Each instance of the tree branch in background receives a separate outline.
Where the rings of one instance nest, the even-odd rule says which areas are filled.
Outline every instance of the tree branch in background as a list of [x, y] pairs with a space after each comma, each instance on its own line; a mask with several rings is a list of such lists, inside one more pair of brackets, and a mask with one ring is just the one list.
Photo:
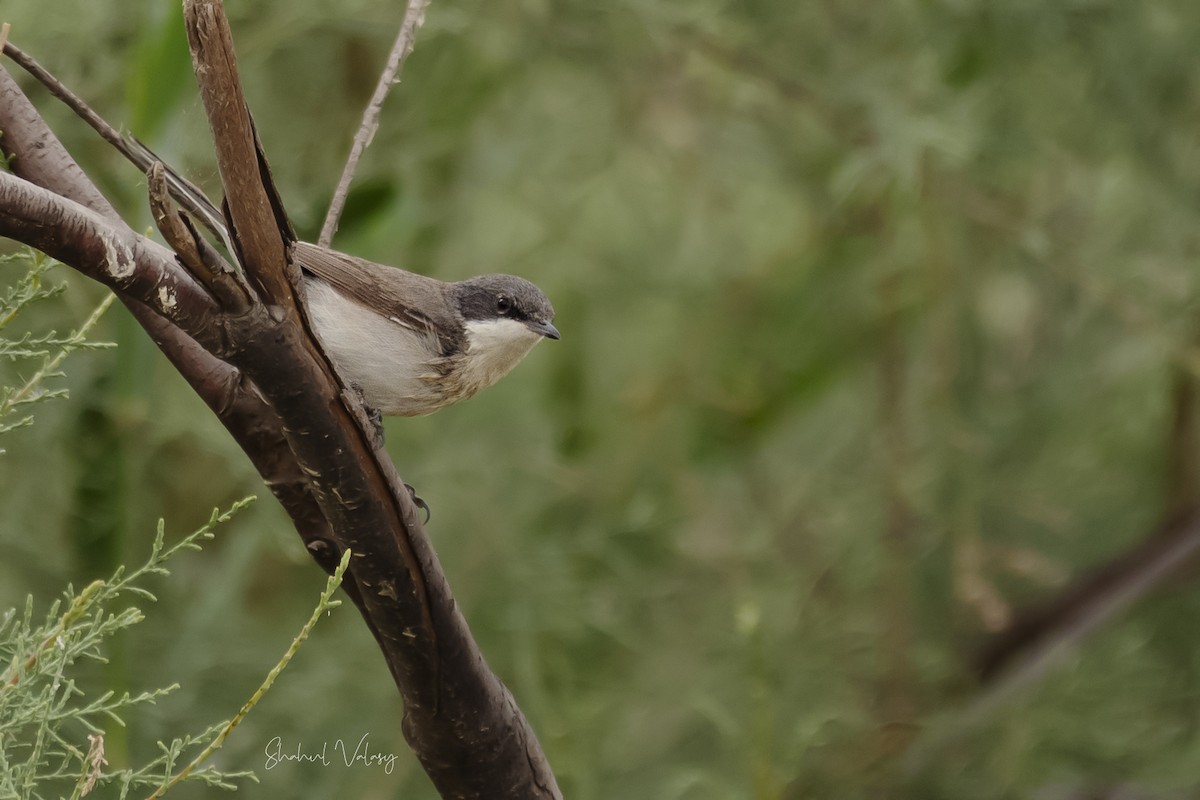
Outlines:
[[[453, 599], [408, 492], [373, 434], [358, 395], [346, 389], [313, 337], [302, 306], [298, 271], [290, 259], [291, 230], [275, 189], [242, 94], [227, 20], [217, 0], [188, 0], [184, 16], [195, 70], [211, 127], [226, 196], [231, 240], [249, 292], [218, 291], [212, 269], [189, 277], [182, 265], [194, 264], [202, 249], [194, 230], [172, 225], [176, 212], [163, 200], [161, 174], [151, 175], [155, 212], [171, 240], [183, 244], [180, 262], [137, 238], [129, 247], [148, 254], [151, 274], [174, 280], [184, 298], [204, 312], [184, 314], [161, 298], [137, 259], [117, 259], [121, 265], [132, 264], [134, 275], [113, 284], [133, 307], [153, 303], [138, 319], [157, 339], [161, 335], [178, 350], [172, 360], [233, 433], [292, 517], [314, 558], [329, 572], [346, 548], [356, 553], [345, 583], [380, 646], [405, 703], [404, 734], [439, 791], [446, 797], [484, 798], [560, 797], [559, 790], [534, 734], [505, 687], [487, 667]], [[128, 233], [67, 201], [34, 193], [47, 234], [19, 221], [31, 218], [30, 192], [17, 177], [6, 176], [0, 190], [0, 233], [59, 247], [72, 266], [103, 277], [112, 260], [93, 240]], [[15, 165], [34, 157], [38, 144], [9, 139], [7, 119], [20, 104], [0, 95], [0, 125]], [[59, 171], [74, 163], [64, 156]]]
[[1044, 679], [1050, 671], [1099, 629], [1154, 591], [1183, 567], [1200, 557], [1200, 508], [1191, 508], [1154, 530], [1139, 545], [1086, 578], [1044, 606], [1021, 615], [1007, 631], [994, 638], [992, 646], [982, 652], [976, 663], [986, 686], [952, 719], [927, 730], [905, 755], [905, 770], [910, 778], [920, 776], [936, 765], [944, 752], [967, 733], [990, 720], [995, 713], [1008, 706], [1016, 694]]
[[398, 76], [405, 60], [414, 48], [416, 31], [424, 23], [424, 14], [430, 0], [409, 0], [401, 28], [362, 120], [333, 196], [317, 242], [321, 247], [329, 247], [336, 232], [361, 155], [369, 145], [378, 128], [381, 109], [392, 86], [399, 81]]
[[1200, 382], [1195, 369], [1195, 350], [1200, 341], [1200, 328], [1198, 324], [1188, 350], [1176, 358], [1170, 389], [1171, 412], [1166, 446], [1165, 509], [1162, 522], [1134, 546], [1122, 552], [1052, 598], [1020, 613], [1015, 622], [981, 649], [974, 663], [983, 682], [1001, 679], [1009, 670], [1026, 671], [1040, 663], [1050, 651], [1059, 651], [1069, 644], [1077, 644], [1090, 632], [1149, 593], [1194, 560], [1200, 549], [1200, 523], [1195, 521], [1200, 504]]
[[1047, 603], [1023, 613], [1009, 629], [997, 636], [989, 647], [982, 651], [976, 663], [982, 680], [1027, 683], [1031, 677], [1044, 671], [1054, 656], [1062, 655], [1112, 618], [1142, 599], [1200, 553], [1200, 510], [1191, 508], [1157, 527], [1136, 546], [1098, 569]]

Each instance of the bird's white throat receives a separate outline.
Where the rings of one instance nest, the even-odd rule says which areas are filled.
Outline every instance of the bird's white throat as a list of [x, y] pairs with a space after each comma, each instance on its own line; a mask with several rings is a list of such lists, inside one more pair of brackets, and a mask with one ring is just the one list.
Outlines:
[[543, 337], [521, 322], [506, 318], [467, 321], [465, 327], [468, 344], [461, 368], [463, 380], [475, 391], [492, 385], [518, 364]]

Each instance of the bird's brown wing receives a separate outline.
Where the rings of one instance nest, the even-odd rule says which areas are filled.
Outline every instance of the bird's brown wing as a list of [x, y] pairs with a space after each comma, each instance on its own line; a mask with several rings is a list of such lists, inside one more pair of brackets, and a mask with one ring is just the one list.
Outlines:
[[297, 242], [293, 244], [293, 257], [301, 269], [333, 286], [345, 296], [395, 322], [418, 332], [435, 334], [441, 343], [443, 354], [448, 355], [460, 349], [464, 345], [462, 326], [451, 304], [449, 284], [436, 279], [376, 263], [304, 242]]

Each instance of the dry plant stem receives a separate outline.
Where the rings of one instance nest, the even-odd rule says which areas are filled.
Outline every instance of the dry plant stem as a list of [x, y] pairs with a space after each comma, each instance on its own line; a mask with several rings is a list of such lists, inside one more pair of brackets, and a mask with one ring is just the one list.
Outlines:
[[[6, 42], [3, 52], [81, 119], [106, 142], [149, 177], [159, 158], [138, 140], [123, 136], [77, 95], [27, 53], [11, 42]], [[170, 170], [164, 169], [167, 191], [161, 194], [174, 193], [212, 234], [225, 243], [231, 254], [236, 250], [228, 238], [221, 211], [193, 184]], [[207, 269], [212, 272], [227, 272], [236, 280], [240, 275], [203, 240], [196, 236], [197, 248]], [[151, 195], [151, 206], [155, 206], [155, 197]], [[156, 222], [161, 223], [162, 219], [156, 217]], [[245, 293], [251, 290], [244, 286]], [[163, 230], [163, 236], [169, 235]]]
[[70, 108], [112, 145], [122, 151], [126, 146], [120, 134], [97, 115], [75, 94], [27, 54], [11, 42], [5, 41], [2, 49], [4, 54], [10, 58], [36, 79], [60, 100]]
[[229, 234], [238, 252], [234, 253], [264, 296], [295, 306], [294, 286], [285, 277], [286, 252], [290, 237], [277, 199], [260, 173], [267, 167], [258, 158], [255, 133], [239, 81], [223, 80], [221, 76], [237, 75], [237, 67], [231, 34], [218, 5], [205, 2], [185, 2], [185, 23], [201, 97], [208, 111], [222, 184], [225, 189], [229, 220]]
[[423, 24], [425, 10], [430, 0], [409, 0], [401, 28], [362, 120], [335, 191], [318, 240], [319, 246], [330, 247], [338, 226], [360, 158], [378, 130], [380, 112], [390, 90], [399, 80], [398, 76], [405, 60], [414, 48], [416, 31]]
[[[0, 108], [3, 112], [0, 123], [0, 148], [10, 160], [9, 167], [12, 173], [61, 196], [72, 200], [104, 216], [112, 222], [123, 224], [120, 216], [69, 155], [11, 76], [0, 63]], [[8, 54], [13, 45], [7, 42], [4, 52]]]

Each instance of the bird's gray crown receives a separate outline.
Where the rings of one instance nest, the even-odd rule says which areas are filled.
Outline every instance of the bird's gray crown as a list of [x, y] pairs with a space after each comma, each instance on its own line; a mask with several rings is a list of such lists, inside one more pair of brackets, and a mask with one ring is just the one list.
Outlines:
[[526, 323], [550, 323], [554, 317], [554, 310], [548, 298], [535, 284], [517, 276], [505, 274], [488, 274], [455, 283], [454, 293], [458, 308], [465, 320], [487, 320], [507, 318]]

